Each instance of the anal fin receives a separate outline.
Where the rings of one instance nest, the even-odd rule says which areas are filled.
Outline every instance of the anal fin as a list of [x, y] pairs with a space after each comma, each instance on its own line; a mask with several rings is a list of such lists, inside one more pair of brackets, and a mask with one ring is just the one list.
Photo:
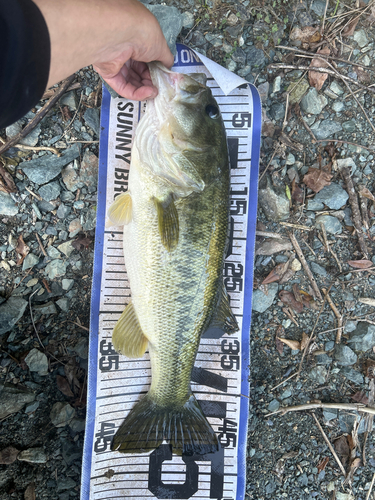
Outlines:
[[220, 287], [219, 294], [216, 311], [214, 314], [209, 327], [212, 328], [217, 328], [222, 330], [229, 335], [234, 333], [239, 330], [238, 324], [236, 319], [230, 307], [229, 297], [226, 289], [223, 282]]
[[112, 342], [116, 351], [130, 358], [137, 358], [142, 357], [146, 350], [148, 345], [148, 340], [145, 336], [142, 330], [132, 303], [129, 303], [124, 310], [115, 326], [112, 336]]
[[157, 211], [158, 219], [158, 226], [161, 239], [163, 246], [169, 251], [173, 251], [176, 247], [178, 243], [179, 235], [179, 222], [177, 210], [174, 202], [172, 198], [169, 199], [168, 202], [164, 202], [154, 197], [154, 203]]

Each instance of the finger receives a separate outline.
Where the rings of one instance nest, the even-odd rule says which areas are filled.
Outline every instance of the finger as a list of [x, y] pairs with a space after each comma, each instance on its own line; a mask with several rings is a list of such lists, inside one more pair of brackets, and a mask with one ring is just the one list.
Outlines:
[[120, 72], [119, 74], [112, 78], [104, 78], [105, 80], [111, 87], [114, 90], [120, 95], [125, 98], [132, 100], [145, 100], [151, 98], [155, 98], [158, 92], [155, 86], [149, 85], [140, 85], [139, 82], [133, 83], [126, 80]]

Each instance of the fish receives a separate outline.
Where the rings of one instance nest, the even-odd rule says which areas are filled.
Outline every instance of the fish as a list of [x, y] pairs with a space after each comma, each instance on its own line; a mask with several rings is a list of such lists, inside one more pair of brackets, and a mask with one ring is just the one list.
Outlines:
[[164, 442], [170, 443], [173, 453], [187, 455], [213, 453], [219, 449], [218, 439], [190, 388], [191, 375], [202, 334], [210, 327], [220, 328], [226, 333], [231, 334], [238, 330], [238, 324], [230, 308], [229, 298], [223, 282], [223, 265], [228, 242], [230, 170], [225, 128], [219, 107], [206, 83], [205, 74], [183, 74], [169, 70], [158, 63], [149, 63], [151, 79], [158, 90], [157, 97], [147, 102], [146, 110], [136, 129], [130, 165], [128, 190], [117, 197], [107, 212], [111, 223], [117, 226], [123, 225], [123, 250], [131, 291], [131, 301], [125, 308], [113, 330], [112, 343], [116, 351], [130, 358], [142, 357], [148, 347], [151, 363], [151, 384], [148, 393], [137, 402], [118, 429], [111, 444], [111, 450], [126, 453], [148, 452]]

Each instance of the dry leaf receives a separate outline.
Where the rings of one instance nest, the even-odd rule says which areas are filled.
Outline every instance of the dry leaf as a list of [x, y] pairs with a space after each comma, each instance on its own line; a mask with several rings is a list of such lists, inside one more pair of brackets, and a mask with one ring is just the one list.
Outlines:
[[21, 255], [20, 256], [17, 261], [17, 266], [20, 266], [27, 255], [30, 251], [30, 249], [25, 243], [21, 234], [18, 239], [17, 243], [16, 252]]
[[364, 259], [362, 260], [358, 260], [350, 261], [346, 262], [352, 267], [362, 269], [366, 269], [373, 266], [373, 265], [372, 261]]
[[301, 350], [304, 350], [308, 344], [309, 340], [309, 337], [304, 331], [302, 335], [301, 346]]
[[368, 398], [365, 393], [364, 391], [357, 391], [356, 393], [349, 397], [355, 401], [359, 403], [362, 403], [366, 405], [368, 404]]
[[66, 396], [69, 397], [74, 397], [74, 395], [72, 391], [71, 390], [69, 383], [67, 379], [57, 374], [56, 379], [58, 389]]
[[290, 36], [290, 41], [300, 41], [303, 43], [315, 43], [320, 41], [321, 35], [320, 37], [319, 27], [306, 26], [301, 29], [297, 27], [292, 29]]
[[[311, 86], [316, 88], [316, 90], [320, 90], [329, 74], [310, 70], [308, 74], [309, 78], [309, 82]], [[310, 68], [317, 67], [322, 68], [326, 68], [328, 65], [324, 58], [314, 57], [310, 64]], [[327, 46], [317, 51], [317, 54], [330, 55], [330, 50]]]
[[72, 246], [77, 250], [80, 250], [87, 249], [90, 244], [91, 244], [92, 240], [82, 235], [79, 235], [77, 239], [72, 242]]
[[357, 299], [359, 302], [370, 306], [375, 307], [375, 299], [371, 298], [367, 298], [361, 297]]
[[354, 32], [359, 20], [359, 16], [355, 18], [346, 25], [342, 32], [342, 36], [347, 37], [351, 36], [355, 33]]
[[360, 195], [373, 201], [375, 201], [375, 197], [373, 195], [369, 190], [368, 188], [364, 187], [362, 187], [359, 191], [359, 193]]
[[299, 341], [292, 340], [283, 338], [278, 338], [278, 340], [290, 347], [293, 350], [301, 350], [301, 346]]
[[347, 436], [342, 435], [337, 439], [333, 442], [336, 453], [339, 455], [344, 466], [348, 461], [350, 457], [351, 452], [347, 438]]
[[296, 184], [295, 179], [293, 179], [292, 184], [292, 199], [298, 203], [301, 204], [303, 203], [304, 197], [303, 190]]
[[331, 184], [332, 174], [328, 173], [327, 171], [314, 168], [310, 167], [307, 174], [304, 176], [303, 181], [307, 187], [311, 189], [317, 194], [322, 188]]
[[358, 81], [361, 83], [366, 84], [370, 84], [371, 82], [371, 78], [368, 72], [359, 67], [355, 67], [354, 69], [357, 75]]
[[7, 464], [11, 464], [16, 460], [18, 453], [19, 455], [19, 450], [11, 446], [0, 451], [0, 464], [9, 465]]
[[324, 470], [328, 463], [329, 463], [329, 459], [330, 458], [326, 457], [320, 461], [317, 466], [318, 472], [319, 473]]
[[285, 273], [282, 277], [279, 282], [281, 284], [287, 283], [294, 275], [296, 271], [289, 267]]
[[317, 310], [319, 307], [316, 302], [313, 296], [310, 294], [302, 290], [299, 290], [299, 291], [301, 295], [303, 305], [308, 308]]
[[70, 111], [68, 106], [63, 106], [61, 109], [63, 121], [68, 121], [72, 119], [72, 115]]
[[10, 173], [8, 173], [2, 165], [0, 159], [0, 190], [9, 194], [12, 193], [17, 192], [17, 189], [12, 177]]
[[36, 500], [35, 488], [35, 484], [33, 482], [29, 484], [25, 491], [24, 496], [24, 500]]
[[279, 338], [279, 337], [276, 336], [275, 338], [276, 348], [279, 354], [282, 355], [283, 353], [283, 345], [284, 345]]
[[281, 279], [287, 270], [289, 262], [284, 262], [286, 263], [281, 263], [275, 266], [275, 267], [262, 282], [261, 284], [263, 285], [278, 281]]
[[292, 249], [292, 245], [289, 239], [275, 239], [273, 238], [260, 243], [257, 242], [255, 254], [258, 255], [273, 255], [273, 254]]
[[292, 308], [298, 313], [302, 312], [303, 308], [303, 304], [297, 301], [294, 296], [293, 293], [285, 290], [281, 290], [279, 294], [279, 297], [282, 302], [288, 306]]

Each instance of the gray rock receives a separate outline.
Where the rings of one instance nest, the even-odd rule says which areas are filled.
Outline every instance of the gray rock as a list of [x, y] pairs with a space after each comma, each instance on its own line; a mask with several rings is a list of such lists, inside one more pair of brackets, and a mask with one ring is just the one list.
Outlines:
[[312, 270], [314, 273], [327, 278], [328, 274], [325, 268], [314, 262], [310, 262], [310, 266]]
[[58, 209], [56, 214], [60, 219], [64, 219], [69, 215], [71, 211], [71, 207], [61, 203]]
[[359, 322], [356, 329], [350, 333], [350, 337], [348, 341], [353, 349], [357, 351], [367, 351], [372, 348], [375, 344], [375, 325], [369, 324], [365, 322]]
[[88, 357], [88, 339], [84, 337], [81, 337], [77, 343], [75, 347], [73, 347], [74, 352], [76, 352], [79, 357], [83, 359], [87, 359]]
[[326, 186], [320, 191], [315, 195], [314, 200], [317, 203], [322, 203], [331, 209], [338, 210], [345, 205], [349, 197], [347, 192], [337, 183], [331, 183], [330, 185]]
[[285, 106], [283, 102], [276, 102], [271, 105], [270, 110], [270, 114], [273, 119], [277, 121], [281, 120], [284, 118], [285, 114]]
[[1, 396], [0, 401], [0, 418], [1, 420], [12, 414], [17, 412], [21, 410], [25, 405], [34, 401], [35, 399], [35, 393], [29, 389], [23, 386], [0, 382], [0, 392]]
[[237, 47], [231, 56], [234, 61], [242, 65], [245, 65], [246, 63], [246, 54], [242, 48]]
[[89, 231], [95, 229], [96, 225], [96, 214], [97, 216], [96, 207], [94, 206], [90, 206], [88, 211], [87, 211], [85, 220], [82, 227], [84, 231]]
[[93, 108], [89, 108], [85, 111], [84, 115], [84, 119], [87, 125], [94, 131], [97, 136], [99, 136], [100, 128], [100, 114], [99, 109]]
[[145, 5], [152, 13], [157, 19], [163, 32], [165, 38], [169, 47], [173, 54], [177, 53], [176, 52], [176, 41], [179, 34], [182, 28], [183, 18], [179, 11], [176, 7], [161, 5]]
[[315, 12], [318, 16], [323, 16], [324, 14], [326, 2], [325, 2], [321, 0], [314, 0], [311, 6], [311, 10]]
[[352, 133], [356, 131], [356, 124], [355, 120], [348, 120], [350, 121], [343, 122], [342, 125], [343, 130], [347, 132]]
[[34, 311], [35, 313], [39, 312], [39, 313], [44, 315], [55, 314], [57, 313], [57, 310], [54, 303], [51, 301], [47, 302], [47, 303], [34, 306]]
[[79, 177], [80, 177], [80, 182], [89, 187], [91, 186], [95, 187], [97, 186], [98, 172], [98, 160], [97, 156], [88, 150], [86, 150], [82, 159]]
[[64, 278], [63, 280], [62, 278], [62, 288], [67, 291], [71, 289], [73, 287], [74, 281], [73, 279], [68, 279]]
[[56, 204], [51, 203], [44, 200], [40, 201], [38, 201], [38, 207], [41, 212], [46, 213], [50, 212], [56, 208]]
[[360, 48], [362, 48], [368, 44], [369, 42], [368, 37], [367, 39], [366, 32], [362, 29], [355, 31], [353, 35], [354, 40], [356, 41]]
[[13, 200], [10, 195], [4, 192], [0, 191], [0, 215], [11, 216], [15, 216], [18, 212], [18, 208], [14, 201]]
[[31, 181], [37, 184], [42, 185], [47, 183], [59, 175], [64, 166], [71, 162], [80, 155], [79, 146], [76, 144], [63, 152], [61, 158], [53, 154], [40, 157], [26, 162], [22, 162], [19, 166]]
[[72, 490], [77, 484], [73, 479], [69, 477], [64, 477], [66, 478], [60, 478], [57, 485], [57, 492], [59, 492], [67, 490]]
[[310, 88], [306, 95], [302, 98], [301, 103], [301, 108], [307, 113], [317, 115], [321, 113], [323, 109], [328, 103], [327, 99], [323, 96], [318, 94], [317, 90], [314, 88]]
[[329, 87], [331, 91], [338, 95], [338, 96], [343, 94], [344, 93], [344, 89], [334, 80], [330, 85]]
[[57, 259], [61, 257], [61, 253], [54, 247], [52, 245], [48, 247], [47, 248], [47, 252], [48, 256], [52, 259]]
[[59, 183], [57, 182], [52, 182], [40, 187], [39, 191], [38, 192], [41, 197], [48, 202], [57, 199], [60, 194], [61, 189]]
[[75, 249], [72, 244], [72, 241], [66, 241], [58, 246], [58, 250], [64, 254], [68, 257], [70, 257], [70, 256]]
[[307, 201], [307, 205], [306, 209], [310, 211], [319, 211], [324, 209], [324, 204], [321, 202], [317, 202], [314, 197], [313, 199], [308, 199]]
[[334, 419], [337, 418], [338, 412], [338, 410], [329, 408], [324, 408], [323, 411], [323, 415], [326, 421], [329, 421]]
[[69, 424], [74, 417], [76, 412], [74, 408], [72, 408], [68, 403], [58, 402], [54, 404], [50, 413], [50, 417], [52, 424], [56, 427], [63, 427]]
[[297, 479], [299, 483], [301, 483], [302, 486], [307, 486], [308, 484], [308, 478], [306, 473], [305, 472], [299, 476], [298, 477]]
[[63, 261], [59, 259], [55, 259], [46, 265], [45, 272], [48, 276], [51, 281], [57, 277], [65, 276], [64, 275], [66, 274], [66, 270], [67, 264]]
[[[19, 141], [19, 143], [28, 146], [35, 146], [38, 142], [39, 137], [41, 130], [41, 124], [39, 123], [27, 136]], [[13, 124], [6, 128], [6, 134], [8, 138], [12, 138], [16, 136], [22, 130], [25, 120], [21, 119]]]
[[357, 355], [348, 346], [341, 344], [337, 345], [336, 345], [334, 353], [334, 358], [340, 366], [349, 366], [355, 364], [357, 361]]
[[319, 365], [324, 365], [331, 364], [333, 360], [331, 359], [333, 358], [329, 357], [326, 353], [324, 353], [316, 356], [316, 364]]
[[342, 226], [339, 220], [335, 217], [328, 215], [320, 215], [320, 216], [316, 218], [316, 227], [319, 227], [319, 224], [323, 223], [327, 232], [331, 234], [341, 234], [342, 230]]
[[182, 15], [182, 26], [187, 29], [192, 29], [195, 23], [194, 16], [191, 12], [187, 11], [184, 11]]
[[270, 177], [267, 175], [265, 181], [261, 183], [258, 193], [258, 201], [267, 219], [276, 222], [287, 219], [289, 216], [289, 201], [283, 189], [278, 187], [273, 186]]
[[277, 399], [273, 399], [269, 404], [267, 409], [268, 409], [269, 412], [273, 412], [278, 410], [280, 406], [280, 404], [278, 400]]
[[23, 461], [31, 463], [46, 463], [47, 461], [47, 457], [43, 449], [44, 448], [31, 448], [20, 452], [17, 458], [19, 461]]
[[357, 371], [350, 368], [344, 368], [340, 370], [340, 374], [344, 376], [349, 380], [358, 385], [362, 384], [364, 382], [364, 378], [361, 373]]
[[69, 312], [70, 307], [70, 303], [68, 298], [63, 297], [63, 298], [60, 299], [56, 301], [56, 303], [61, 310], [65, 312]]
[[337, 114], [345, 109], [345, 105], [344, 103], [340, 101], [337, 101], [332, 104], [332, 108]]
[[261, 313], [267, 310], [272, 304], [278, 291], [278, 283], [272, 283], [268, 285], [267, 284], [268, 290], [267, 296], [263, 291], [258, 289], [253, 292], [252, 305], [252, 310], [256, 311]]
[[251, 48], [246, 49], [247, 59], [247, 64], [249, 64], [252, 68], [253, 69], [261, 69], [265, 65], [267, 60], [263, 50], [257, 48], [253, 46], [249, 47]]
[[64, 106], [67, 106], [71, 109], [69, 110], [75, 111], [77, 108], [77, 101], [74, 89], [73, 91], [72, 91], [65, 93], [61, 99], [60, 104]]
[[25, 258], [23, 262], [22, 269], [24, 271], [33, 267], [39, 263], [39, 257], [32, 253], [29, 253]]
[[26, 414], [30, 414], [35, 412], [38, 408], [40, 404], [40, 402], [38, 401], [34, 401], [34, 402], [26, 406], [25, 411]]
[[73, 418], [69, 425], [73, 432], [77, 433], [82, 432], [85, 430], [85, 419], [83, 419]]
[[319, 124], [314, 124], [311, 128], [313, 131], [317, 139], [321, 140], [326, 139], [331, 137], [336, 133], [342, 130], [341, 124], [332, 120], [322, 120]]
[[269, 82], [264, 82], [257, 87], [261, 100], [262, 104], [266, 104], [269, 92]]
[[[25, 359], [26, 364], [32, 372], [37, 372], [41, 376], [48, 375], [48, 359], [46, 355], [34, 347], [28, 354]], [[39, 306], [35, 306], [36, 309]]]
[[23, 315], [28, 303], [27, 301], [19, 297], [14, 297], [10, 296], [8, 300], [0, 305], [0, 335], [6, 333], [11, 330]]
[[312, 381], [317, 383], [321, 385], [322, 384], [324, 384], [328, 373], [326, 368], [323, 366], [317, 366], [312, 369], [308, 375], [308, 376]]

